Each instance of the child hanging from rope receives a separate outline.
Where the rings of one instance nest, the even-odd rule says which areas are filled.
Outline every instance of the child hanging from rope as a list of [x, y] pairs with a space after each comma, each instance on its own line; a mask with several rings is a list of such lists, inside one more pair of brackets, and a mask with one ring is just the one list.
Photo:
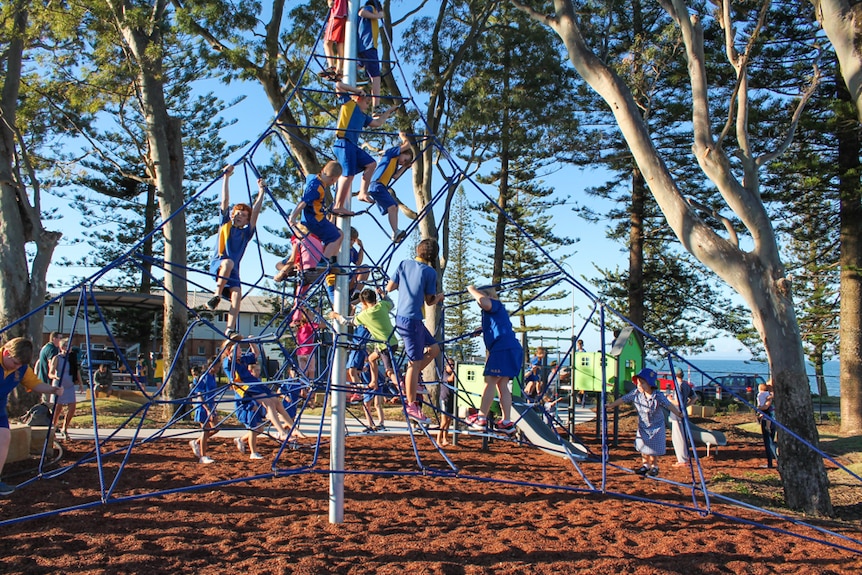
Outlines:
[[401, 144], [385, 150], [373, 173], [370, 186], [367, 194], [359, 193], [357, 199], [364, 202], [375, 203], [380, 211], [381, 215], [387, 215], [392, 232], [392, 241], [399, 244], [404, 238], [406, 233], [398, 229], [398, 206], [389, 190], [390, 182], [400, 177], [410, 166], [413, 160], [413, 154], [405, 132], [399, 132]]
[[335, 161], [331, 161], [326, 164], [318, 175], [309, 175], [306, 180], [303, 196], [289, 218], [289, 224], [296, 230], [300, 215], [302, 224], [307, 228], [309, 232], [318, 238], [324, 247], [323, 252], [323, 258], [332, 264], [336, 263], [337, 256], [343, 237], [337, 226], [327, 219], [324, 210], [324, 203], [326, 196], [326, 190], [336, 182], [342, 173], [341, 165]]
[[231, 165], [224, 168], [224, 174], [220, 209], [221, 219], [215, 255], [210, 264], [210, 272], [217, 277], [215, 294], [206, 304], [209, 309], [215, 310], [223, 297], [231, 302], [227, 320], [226, 336], [230, 339], [238, 339], [236, 331], [239, 311], [242, 297], [240, 275], [240, 263], [249, 242], [254, 237], [256, 223], [262, 207], [265, 193], [263, 181], [258, 179], [259, 193], [252, 207], [243, 203], [235, 204], [229, 213], [229, 179], [235, 168]]
[[375, 118], [366, 113], [371, 100], [364, 90], [340, 81], [335, 86], [341, 104], [337, 121], [336, 134], [336, 142], [333, 149], [335, 156], [342, 168], [342, 173], [338, 181], [336, 196], [331, 212], [336, 215], [354, 215], [345, 206], [350, 195], [354, 176], [359, 173], [363, 173], [359, 196], [366, 198], [376, 164], [373, 158], [359, 146], [359, 137], [365, 127], [376, 128], [382, 126], [398, 106], [391, 107]]
[[436, 266], [439, 250], [436, 240], [428, 238], [420, 241], [416, 248], [416, 259], [402, 261], [387, 286], [387, 292], [399, 290], [399, 296], [396, 319], [396, 329], [405, 345], [405, 352], [408, 359], [405, 381], [406, 412], [408, 417], [420, 423], [428, 423], [428, 419], [422, 412], [421, 405], [416, 401], [420, 372], [435, 359], [440, 351], [440, 346], [428, 331], [423, 322], [424, 306], [435, 306], [443, 301], [445, 294], [436, 292], [437, 282]]
[[516, 425], [511, 421], [512, 397], [508, 385], [509, 380], [519, 374], [523, 363], [523, 350], [515, 335], [508, 313], [496, 296], [496, 292], [491, 288], [481, 291], [471, 285], [467, 287], [468, 293], [474, 298], [481, 309], [482, 332], [487, 353], [487, 357], [484, 370], [485, 386], [482, 394], [478, 413], [466, 418], [471, 430], [484, 431], [488, 428], [487, 418], [497, 389], [503, 418], [495, 424], [495, 431], [510, 435], [516, 433]]

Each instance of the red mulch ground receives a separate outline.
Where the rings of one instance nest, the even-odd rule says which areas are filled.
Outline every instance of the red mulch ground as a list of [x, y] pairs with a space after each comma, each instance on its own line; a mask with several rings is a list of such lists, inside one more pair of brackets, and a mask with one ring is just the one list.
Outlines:
[[[242, 482], [89, 508], [0, 527], [1, 573], [119, 573], [364, 574], [666, 573], [673, 574], [862, 573], [862, 555], [718, 517], [620, 498], [510, 484], [428, 476], [354, 475], [346, 476], [344, 522], [333, 526], [328, 520], [328, 475], [304, 474]], [[186, 441], [166, 440], [136, 448], [115, 492], [116, 497], [269, 473], [271, 460], [252, 461], [236, 452], [232, 442], [215, 437], [211, 453], [217, 462], [207, 466], [194, 463]], [[531, 448], [495, 441], [488, 452], [480, 451], [481, 439], [470, 438], [446, 450], [463, 474], [578, 487], [585, 486], [571, 464]], [[762, 448], [755, 437], [730, 431], [732, 444], [702, 462], [711, 487], [758, 504], [780, 504], [781, 495], [776, 473], [760, 469]], [[98, 501], [98, 478], [93, 465], [83, 465], [58, 478], [35, 482], [0, 500], [2, 519]], [[347, 456], [349, 468], [397, 471], [417, 469], [408, 437], [348, 437]], [[609, 468], [608, 490], [632, 496], [691, 504], [690, 491], [668, 483], [644, 479]], [[842, 519], [819, 524], [861, 539], [859, 486], [835, 492], [836, 510]], [[816, 533], [761, 514], [713, 503], [713, 510], [820, 537]], [[611, 449], [611, 461], [631, 468], [636, 462], [628, 430], [619, 448]], [[427, 440], [418, 441], [424, 464], [441, 470], [446, 466]], [[661, 477], [684, 482], [690, 471], [673, 467], [670, 447]], [[285, 452], [281, 467], [310, 462], [310, 451]], [[66, 462], [80, 458], [89, 446], [84, 442], [66, 441]], [[590, 480], [600, 485], [600, 464], [582, 465]], [[328, 466], [328, 447], [324, 447], [318, 469]], [[263, 444], [260, 450], [271, 456], [274, 444]], [[115, 471], [118, 463], [112, 458], [106, 469]]]

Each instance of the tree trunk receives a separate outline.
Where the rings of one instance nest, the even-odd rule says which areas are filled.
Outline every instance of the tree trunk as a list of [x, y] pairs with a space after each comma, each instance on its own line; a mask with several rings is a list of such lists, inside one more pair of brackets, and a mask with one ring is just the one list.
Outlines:
[[862, 29], [862, 6], [857, 3], [851, 4], [850, 0], [810, 0], [814, 7], [816, 17], [830, 41], [838, 59], [845, 84], [849, 92], [850, 100], [854, 103], [858, 119], [862, 122], [862, 52], [859, 48]]
[[[859, 132], [861, 124], [848, 117], [838, 124], [839, 224], [840, 251], [839, 258], [840, 277], [839, 366], [841, 429], [843, 433], [856, 434], [862, 432], [862, 199], [860, 195], [860, 166], [859, 155], [861, 146]], [[837, 97], [841, 101], [850, 101], [850, 94], [839, 86]]]
[[[0, 309], [0, 326], [8, 326], [45, 302], [47, 268], [61, 236], [59, 232], [46, 231], [41, 223], [39, 182], [28, 161], [28, 152], [18, 132], [17, 110], [28, 17], [28, 2], [23, 0], [16, 2], [12, 24], [12, 40], [6, 49], [0, 67], [5, 73], [0, 101], [0, 204]], [[30, 336], [37, 351], [41, 346], [44, 311], [14, 326], [3, 333], [3, 341], [20, 336]], [[12, 416], [22, 413], [40, 400], [40, 395], [26, 392], [22, 387], [17, 387], [9, 395], [8, 411]], [[29, 274], [26, 247], [29, 242], [36, 242], [36, 252]], [[31, 206], [22, 172], [26, 172], [31, 186], [33, 202]]]
[[[184, 203], [183, 180], [184, 165], [180, 121], [169, 116], [165, 101], [161, 52], [162, 37], [160, 30], [165, 16], [164, 3], [159, 1], [159, 7], [151, 15], [152, 21], [148, 27], [146, 22], [139, 29], [137, 22], [119, 21], [119, 26], [139, 69], [137, 81], [146, 122], [146, 134], [148, 146], [148, 171], [160, 196], [159, 202], [165, 240], [164, 257], [167, 267], [164, 280], [165, 293], [163, 339], [163, 356], [167, 378], [165, 393], [168, 400], [187, 396], [189, 388], [185, 350], [179, 346], [188, 323], [186, 270], [187, 262], [187, 238], [185, 212], [179, 210]], [[125, 14], [119, 9], [117, 14]], [[167, 371], [173, 365], [173, 371]]]
[[[554, 0], [555, 14], [550, 16], [519, 5], [535, 19], [551, 27], [563, 40], [571, 62], [579, 74], [608, 104], [643, 176], [670, 226], [684, 247], [743, 297], [752, 312], [754, 325], [763, 341], [774, 377], [776, 420], [816, 447], [818, 442], [800, 335], [772, 224], [760, 198], [757, 165], [753, 158], [740, 154], [739, 162], [744, 173], [742, 181], [735, 175], [732, 163], [713, 136], [708, 97], [709, 90], [703, 46], [703, 32], [698, 19], [674, 4], [664, 4], [676, 19], [686, 51], [692, 101], [693, 151], [702, 170], [716, 186], [725, 202], [751, 234], [754, 245], [751, 251], [743, 251], [732, 241], [722, 238], [695, 213], [685, 200], [654, 144], [629, 88], [587, 45], [579, 27], [573, 4], [570, 0]], [[830, 515], [832, 510], [823, 462], [816, 453], [785, 433], [778, 437], [782, 451], [779, 464], [787, 505], [807, 512]]]
[[[636, 326], [643, 326], [645, 321], [643, 280], [644, 276], [644, 213], [647, 190], [643, 176], [638, 168], [634, 167], [632, 171], [632, 192], [630, 218], [629, 251], [628, 308], [628, 317]], [[641, 344], [643, 344], [642, 337], [638, 334]]]

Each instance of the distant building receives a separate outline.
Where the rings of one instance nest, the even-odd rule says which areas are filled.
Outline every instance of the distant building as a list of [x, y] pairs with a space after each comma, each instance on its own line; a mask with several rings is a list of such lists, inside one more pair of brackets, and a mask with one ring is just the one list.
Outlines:
[[[120, 309], [149, 310], [156, 325], [153, 331], [154, 341], [146, 342], [117, 340], [117, 345], [123, 350], [127, 350], [127, 359], [133, 359], [141, 353], [160, 353], [162, 348], [162, 334], [163, 294], [159, 292], [152, 294], [128, 292], [96, 291], [92, 293], [87, 305], [92, 317], [94, 310], [93, 300], [102, 309]], [[102, 321], [91, 321], [86, 330], [82, 317], [74, 318], [79, 304], [80, 293], [71, 293], [46, 308], [43, 327], [43, 344], [49, 340], [50, 333], [55, 331], [69, 337], [74, 328], [72, 345], [83, 346], [88, 331], [92, 349], [105, 349], [113, 346]], [[226, 328], [228, 303], [224, 300], [214, 312], [205, 308], [206, 301], [213, 295], [209, 292], [189, 292], [187, 304], [190, 309], [198, 309], [203, 317], [211, 317], [213, 326], [222, 333], [218, 333], [210, 326], [201, 324], [194, 327], [185, 346], [190, 362], [201, 363], [216, 353], [219, 347], [224, 341], [223, 333]], [[273, 311], [266, 301], [272, 297], [246, 296], [242, 301], [238, 322], [239, 332], [245, 334], [259, 334]]]

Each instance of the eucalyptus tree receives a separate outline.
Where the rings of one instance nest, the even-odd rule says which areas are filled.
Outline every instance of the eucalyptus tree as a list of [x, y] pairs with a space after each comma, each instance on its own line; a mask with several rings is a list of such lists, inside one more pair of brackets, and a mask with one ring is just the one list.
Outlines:
[[[737, 232], [726, 229], [720, 234], [687, 199], [648, 130], [629, 86], [596, 54], [596, 48], [587, 45], [584, 29], [591, 24], [578, 15], [571, 0], [515, 4], [558, 34], [566, 46], [570, 61], [587, 83], [606, 101], [652, 194], [684, 248], [720, 277], [743, 298], [752, 313], [753, 322], [763, 341], [775, 386], [776, 419], [810, 444], [817, 445], [818, 441], [799, 330], [792, 302], [790, 280], [786, 275], [774, 229], [760, 195], [759, 177], [762, 166], [780, 155], [791, 142], [798, 113], [784, 131], [756, 145], [750, 134], [751, 89], [749, 67], [770, 12], [770, 3], [762, 4], [753, 25], [739, 25], [728, 1], [716, 1], [707, 6], [676, 0], [659, 0], [669, 19], [678, 27], [688, 73], [687, 89], [691, 98], [691, 138], [695, 160], [749, 235], [750, 248], [738, 241]], [[832, 510], [823, 462], [809, 446], [787, 433], [778, 437], [782, 455], [778, 463], [787, 506], [829, 515]], [[723, 45], [727, 58], [727, 69], [736, 79], [731, 99], [726, 100], [726, 119], [717, 123], [713, 113], [705, 46], [707, 40]], [[815, 68], [795, 96], [798, 111], [802, 109], [819, 81]], [[704, 19], [716, 19], [724, 35], [715, 37], [704, 35]], [[816, 49], [811, 48], [811, 61], [816, 57]]]
[[[0, 325], [8, 326], [42, 304], [45, 299], [47, 270], [62, 234], [47, 228], [44, 220], [51, 215], [43, 213], [41, 171], [49, 164], [40, 155], [57, 131], [63, 129], [62, 122], [55, 122], [41, 95], [41, 89], [45, 84], [36, 59], [50, 55], [52, 50], [75, 46], [78, 39], [66, 29], [51, 30], [51, 22], [74, 18], [75, 7], [68, 11], [27, 0], [14, 0], [0, 4], [0, 215]], [[38, 346], [42, 341], [43, 314], [38, 314], [10, 328], [3, 337], [29, 336]], [[10, 411], [15, 414], [38, 400], [36, 396], [16, 390], [10, 394]], [[27, 245], [35, 245], [33, 258], [28, 257]]]

